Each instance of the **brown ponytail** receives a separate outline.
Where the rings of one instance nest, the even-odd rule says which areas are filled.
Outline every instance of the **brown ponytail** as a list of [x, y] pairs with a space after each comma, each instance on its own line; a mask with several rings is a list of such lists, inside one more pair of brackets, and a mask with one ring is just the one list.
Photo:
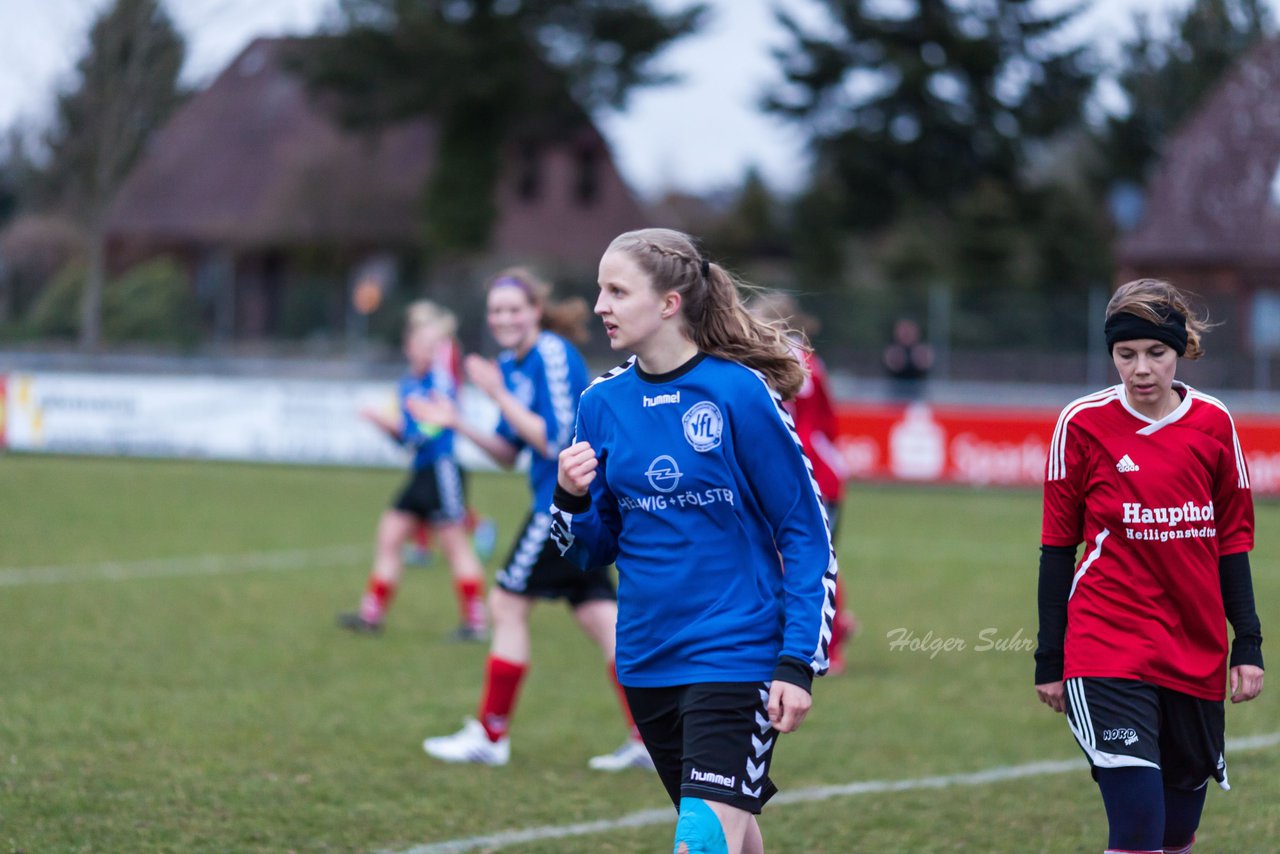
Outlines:
[[761, 372], [770, 386], [784, 398], [792, 398], [803, 385], [806, 376], [804, 368], [791, 352], [787, 337], [803, 340], [803, 336], [781, 324], [764, 322], [747, 311], [738, 290], [745, 286], [719, 265], [704, 258], [691, 237], [675, 230], [654, 228], [624, 233], [613, 240], [607, 251], [626, 252], [650, 278], [654, 288], [660, 293], [675, 291], [681, 294], [685, 329], [691, 341], [703, 352], [745, 365]]

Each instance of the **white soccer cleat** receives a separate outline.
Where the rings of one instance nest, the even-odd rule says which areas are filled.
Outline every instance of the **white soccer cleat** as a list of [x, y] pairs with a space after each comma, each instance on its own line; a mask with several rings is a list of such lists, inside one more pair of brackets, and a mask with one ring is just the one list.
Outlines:
[[589, 768], [596, 770], [614, 772], [632, 768], [639, 768], [649, 770], [655, 770], [653, 760], [642, 742], [629, 738], [624, 744], [611, 753], [594, 757], [589, 760]]
[[494, 766], [502, 766], [508, 764], [510, 751], [509, 738], [504, 736], [496, 742], [492, 742], [484, 728], [477, 720], [468, 717], [462, 730], [452, 735], [425, 739], [422, 746], [426, 753], [445, 762], [456, 763], [473, 763]]

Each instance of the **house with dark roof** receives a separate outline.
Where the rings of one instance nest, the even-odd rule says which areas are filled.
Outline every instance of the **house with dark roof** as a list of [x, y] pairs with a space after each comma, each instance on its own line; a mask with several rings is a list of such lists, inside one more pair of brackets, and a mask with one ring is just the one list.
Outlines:
[[1159, 277], [1197, 293], [1208, 306], [1213, 319], [1224, 322], [1228, 330], [1209, 341], [1220, 353], [1224, 344], [1248, 351], [1259, 345], [1267, 351], [1280, 350], [1280, 37], [1263, 41], [1245, 55], [1171, 139], [1147, 190], [1140, 224], [1117, 247], [1117, 284], [1137, 277]]
[[[437, 129], [427, 117], [372, 132], [347, 130], [286, 66], [286, 51], [299, 43], [295, 40], [259, 39], [251, 43], [205, 90], [192, 97], [157, 134], [118, 194], [108, 218], [109, 255], [116, 269], [159, 255], [174, 255], [191, 271], [193, 285], [209, 312], [209, 326], [223, 338], [254, 339], [289, 332], [291, 307], [309, 303], [328, 328], [339, 328], [349, 319], [352, 291], [360, 277], [385, 270], [420, 250], [422, 191], [436, 156]], [[497, 216], [488, 253], [470, 266], [479, 277], [507, 263], [526, 263], [553, 274], [571, 270], [591, 278], [603, 248], [617, 233], [648, 224], [648, 218], [616, 169], [604, 138], [586, 122], [561, 129], [543, 145], [512, 145], [497, 191]]]

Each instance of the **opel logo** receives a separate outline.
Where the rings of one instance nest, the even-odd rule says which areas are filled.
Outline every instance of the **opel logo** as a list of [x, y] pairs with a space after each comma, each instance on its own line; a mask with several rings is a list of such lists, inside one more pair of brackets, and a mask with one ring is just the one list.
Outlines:
[[660, 455], [651, 462], [645, 474], [651, 486], [656, 490], [662, 493], [672, 493], [677, 487], [682, 475], [675, 460], [667, 455]]

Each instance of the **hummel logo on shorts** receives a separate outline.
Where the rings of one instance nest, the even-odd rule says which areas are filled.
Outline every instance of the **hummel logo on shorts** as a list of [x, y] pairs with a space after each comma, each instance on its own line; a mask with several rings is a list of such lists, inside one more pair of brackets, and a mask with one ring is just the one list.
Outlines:
[[1133, 462], [1126, 453], [1117, 463], [1116, 466], [1117, 471], [1121, 473], [1126, 473], [1135, 472], [1140, 470], [1139, 466]]

